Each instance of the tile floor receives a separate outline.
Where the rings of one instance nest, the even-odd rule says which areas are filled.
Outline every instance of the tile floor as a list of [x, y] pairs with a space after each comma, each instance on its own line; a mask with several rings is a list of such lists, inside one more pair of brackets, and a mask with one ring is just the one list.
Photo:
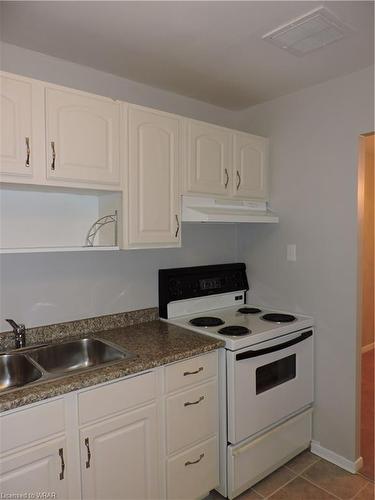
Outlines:
[[[333, 499], [347, 500], [351, 499], [360, 500], [374, 500], [374, 484], [359, 474], [354, 475], [320, 458], [309, 451], [305, 451], [263, 480], [258, 483], [238, 497], [236, 500], [258, 500], [262, 499], [281, 500], [329, 500]], [[212, 492], [205, 500], [220, 500], [224, 498], [216, 492]]]

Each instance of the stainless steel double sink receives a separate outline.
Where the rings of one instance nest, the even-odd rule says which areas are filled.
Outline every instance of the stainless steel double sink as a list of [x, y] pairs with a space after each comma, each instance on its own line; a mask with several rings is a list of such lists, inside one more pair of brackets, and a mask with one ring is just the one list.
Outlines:
[[94, 368], [104, 366], [128, 359], [133, 358], [135, 355], [116, 345], [98, 338], [85, 338], [77, 340], [64, 342], [57, 344], [45, 345], [37, 347], [23, 348], [17, 352], [13, 351], [8, 353], [0, 354], [0, 394], [29, 384], [51, 380], [73, 373], [82, 372]]

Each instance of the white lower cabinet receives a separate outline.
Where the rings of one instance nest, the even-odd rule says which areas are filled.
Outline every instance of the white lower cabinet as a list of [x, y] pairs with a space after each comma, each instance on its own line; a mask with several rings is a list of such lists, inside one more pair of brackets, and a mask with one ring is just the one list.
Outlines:
[[176, 363], [165, 368], [166, 395], [164, 404], [166, 437], [165, 451], [166, 459], [166, 499], [171, 500], [183, 499], [192, 500], [204, 497], [219, 484], [218, 413], [218, 353], [216, 351]]
[[[66, 475], [67, 471], [65, 465], [66, 441], [65, 437], [60, 437], [9, 455], [0, 459], [0, 490], [2, 495], [7, 499], [7, 495], [18, 495], [29, 494], [28, 498], [38, 498], [38, 494], [43, 498], [54, 498], [64, 500], [68, 497], [68, 479]], [[14, 496], [9, 496], [9, 498], [17, 498]]]
[[168, 460], [167, 465], [167, 498], [170, 500], [184, 499], [189, 500], [200, 498], [218, 485], [219, 481], [219, 460], [218, 439], [216, 436], [202, 443], [200, 443], [192, 448], [179, 454]]
[[93, 500], [115, 499], [128, 500], [142, 500], [159, 498], [158, 478], [158, 448], [157, 443], [158, 427], [157, 408], [155, 404], [108, 419], [80, 431], [81, 445], [80, 443], [81, 457], [82, 485], [83, 498]]
[[[147, 372], [85, 389], [56, 398], [0, 414], [0, 492], [7, 495], [26, 494], [31, 498], [45, 498], [94, 500], [199, 499], [219, 484], [217, 355], [216, 351]], [[175, 383], [170, 380], [173, 372]]]

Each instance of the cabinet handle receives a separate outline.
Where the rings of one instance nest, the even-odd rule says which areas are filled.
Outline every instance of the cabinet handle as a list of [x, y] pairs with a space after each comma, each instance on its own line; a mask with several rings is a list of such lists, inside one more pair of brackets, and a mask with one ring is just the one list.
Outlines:
[[55, 142], [53, 141], [51, 141], [52, 157], [51, 170], [55, 171], [55, 163], [56, 157], [55, 146]]
[[224, 184], [225, 188], [226, 189], [227, 189], [229, 181], [229, 176], [227, 168], [225, 168], [224, 171], [226, 176], [226, 180]]
[[177, 239], [180, 229], [180, 224], [178, 215], [176, 213], [175, 217], [176, 219], [177, 228], [176, 229], [175, 236]]
[[26, 156], [25, 167], [30, 167], [30, 144], [29, 137], [27, 137], [25, 138], [26, 148]]
[[87, 449], [87, 453], [86, 468], [90, 468], [91, 458], [91, 454], [89, 442], [89, 438], [85, 438], [85, 439], [84, 443]]
[[198, 459], [194, 461], [189, 461], [185, 462], [185, 466], [193, 465], [199, 463], [204, 457], [204, 453], [202, 453], [199, 458], [200, 459]]
[[241, 177], [239, 171], [237, 170], [236, 172], [238, 181], [237, 184], [236, 189], [238, 190], [241, 184]]
[[203, 371], [204, 368], [203, 367], [199, 367], [199, 369], [195, 371], [189, 372], [188, 371], [183, 373], [183, 376], [194, 375], [199, 373]]
[[200, 396], [199, 399], [193, 402], [186, 402], [184, 403], [184, 407], [188, 407], [187, 406], [199, 404], [200, 402], [204, 400], [204, 396]]
[[59, 479], [62, 480], [64, 479], [65, 468], [64, 453], [63, 448], [60, 448], [59, 450], [59, 454], [61, 462], [61, 471], [59, 474]]

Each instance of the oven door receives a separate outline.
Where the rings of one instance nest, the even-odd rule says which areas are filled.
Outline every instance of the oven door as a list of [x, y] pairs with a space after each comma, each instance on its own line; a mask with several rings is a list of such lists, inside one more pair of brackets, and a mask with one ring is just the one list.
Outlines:
[[273, 339], [235, 352], [227, 351], [228, 414], [228, 441], [234, 444], [267, 428], [312, 403], [313, 399], [313, 329], [307, 329]]

